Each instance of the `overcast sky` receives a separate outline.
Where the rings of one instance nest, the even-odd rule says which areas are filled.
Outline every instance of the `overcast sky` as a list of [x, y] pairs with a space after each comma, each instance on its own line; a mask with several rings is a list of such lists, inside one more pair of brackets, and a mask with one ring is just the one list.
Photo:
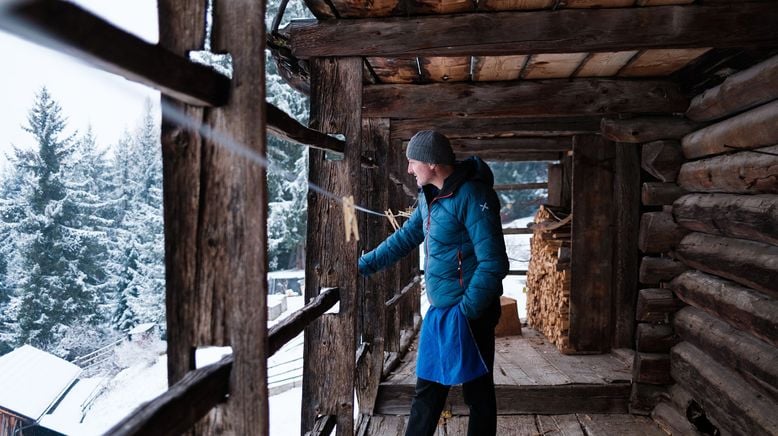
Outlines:
[[[132, 130], [138, 123], [144, 111], [145, 99], [150, 98], [156, 105], [160, 95], [154, 90], [89, 66], [73, 58], [33, 44], [4, 32], [0, 30], [0, 48], [3, 61], [0, 70], [0, 170], [7, 161], [6, 155], [11, 149], [11, 143], [21, 148], [35, 145], [31, 135], [22, 129], [36, 92], [43, 86], [48, 87], [50, 93], [60, 104], [68, 120], [69, 129], [83, 132], [90, 123], [100, 146], [114, 145], [125, 129]], [[148, 41], [156, 43], [158, 38], [156, 0], [75, 0], [83, 7]]]

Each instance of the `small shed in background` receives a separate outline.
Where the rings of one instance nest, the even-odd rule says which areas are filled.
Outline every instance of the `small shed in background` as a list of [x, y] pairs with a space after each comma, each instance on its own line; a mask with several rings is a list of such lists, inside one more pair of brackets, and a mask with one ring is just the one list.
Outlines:
[[4, 386], [0, 393], [0, 435], [19, 435], [28, 433], [19, 431], [28, 427], [34, 434], [56, 434], [37, 427], [36, 423], [57, 403], [77, 380], [81, 370], [77, 365], [29, 345], [25, 345], [0, 357], [0, 386]]

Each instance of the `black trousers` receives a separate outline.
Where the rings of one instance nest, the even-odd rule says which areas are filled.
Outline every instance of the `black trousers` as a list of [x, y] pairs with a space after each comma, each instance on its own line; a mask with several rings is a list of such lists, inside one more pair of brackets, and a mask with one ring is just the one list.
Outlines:
[[[469, 321], [470, 327], [480, 352], [489, 370], [487, 374], [462, 385], [464, 400], [469, 408], [468, 436], [492, 436], [496, 434], [496, 402], [493, 371], [495, 344], [494, 330], [500, 315], [499, 300], [488, 312], [484, 317]], [[417, 377], [417, 381], [408, 424], [405, 436], [429, 436], [434, 434], [441, 414], [445, 405], [450, 386], [444, 385]]]

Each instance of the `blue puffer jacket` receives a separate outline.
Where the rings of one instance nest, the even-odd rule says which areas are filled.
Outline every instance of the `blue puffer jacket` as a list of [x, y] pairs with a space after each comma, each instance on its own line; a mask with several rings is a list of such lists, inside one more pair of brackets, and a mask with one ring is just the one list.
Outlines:
[[428, 299], [433, 306], [443, 308], [457, 304], [468, 319], [479, 319], [502, 294], [502, 280], [508, 272], [508, 262], [499, 215], [500, 203], [493, 189], [493, 175], [488, 165], [479, 158], [473, 157], [456, 164], [454, 173], [447, 178], [439, 193], [433, 185], [428, 185], [420, 190], [418, 206], [406, 223], [376, 248], [359, 259], [359, 271], [366, 276], [391, 265], [409, 253], [421, 243], [425, 241], [425, 276]]

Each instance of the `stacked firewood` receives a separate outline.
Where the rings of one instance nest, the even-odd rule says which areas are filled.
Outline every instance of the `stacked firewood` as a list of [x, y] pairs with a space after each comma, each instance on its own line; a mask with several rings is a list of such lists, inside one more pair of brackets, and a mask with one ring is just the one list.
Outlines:
[[569, 342], [569, 302], [571, 283], [570, 260], [571, 216], [561, 217], [562, 212], [556, 212], [547, 206], [541, 206], [535, 218], [534, 232], [531, 241], [531, 258], [527, 276], [527, 312], [528, 324], [543, 334], [564, 353], [572, 351]]

